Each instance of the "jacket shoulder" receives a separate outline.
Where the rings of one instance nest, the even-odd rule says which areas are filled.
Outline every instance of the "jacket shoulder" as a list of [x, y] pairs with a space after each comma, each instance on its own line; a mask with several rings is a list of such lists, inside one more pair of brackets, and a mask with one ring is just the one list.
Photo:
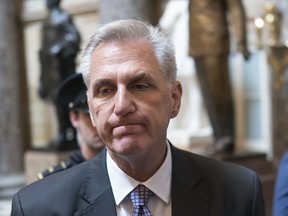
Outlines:
[[60, 163], [53, 166], [49, 167], [45, 170], [44, 171], [37, 174], [38, 179], [42, 179], [52, 174], [68, 169], [81, 163], [85, 161], [82, 155], [80, 150], [77, 150], [71, 154], [67, 160], [63, 161], [60, 162]]
[[174, 149], [174, 159], [182, 163], [186, 161], [185, 163], [189, 163], [193, 165], [202, 175], [208, 173], [206, 174], [210, 175], [214, 173], [218, 173], [218, 175], [230, 176], [234, 176], [233, 173], [238, 173], [238, 175], [256, 175], [255, 171], [241, 165], [231, 162], [220, 160], [219, 160], [202, 155], [200, 155], [190, 152], [173, 147]]
[[206, 157], [182, 150], [172, 148], [172, 154], [174, 170], [174, 179], [183, 184], [190, 185], [194, 175], [198, 176], [197, 181], [197, 188], [203, 187], [207, 189], [211, 199], [211, 210], [221, 213], [218, 215], [229, 215], [237, 209], [237, 215], [265, 215], [264, 200], [263, 198], [262, 185], [258, 176], [255, 171], [237, 164], [230, 162], [222, 161]]

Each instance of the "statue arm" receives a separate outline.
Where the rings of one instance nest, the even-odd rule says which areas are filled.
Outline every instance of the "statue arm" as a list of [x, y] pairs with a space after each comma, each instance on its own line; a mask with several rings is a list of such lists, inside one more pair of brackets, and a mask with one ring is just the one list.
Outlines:
[[249, 59], [250, 54], [248, 48], [247, 43], [247, 39], [246, 20], [246, 16], [245, 12], [244, 7], [241, 0], [226, 0], [227, 4], [227, 9], [229, 12], [229, 17], [231, 18], [231, 22], [233, 26], [233, 30], [234, 30], [237, 41], [237, 48], [239, 52], [241, 52], [243, 56], [246, 60]]

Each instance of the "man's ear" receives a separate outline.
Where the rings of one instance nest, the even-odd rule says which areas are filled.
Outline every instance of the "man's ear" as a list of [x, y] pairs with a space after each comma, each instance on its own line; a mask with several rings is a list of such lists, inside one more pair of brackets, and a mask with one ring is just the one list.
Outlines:
[[173, 118], [177, 116], [179, 112], [181, 104], [182, 93], [183, 91], [182, 86], [180, 82], [176, 80], [172, 83], [171, 94], [173, 101], [172, 107], [171, 118]]
[[79, 126], [79, 117], [78, 113], [74, 111], [70, 111], [69, 113], [69, 117], [72, 125], [73, 125], [74, 128], [78, 128]]
[[[95, 127], [96, 127], [96, 125], [93, 118], [92, 113], [93, 112], [88, 112], [90, 113], [90, 117], [92, 125]], [[91, 110], [90, 107], [89, 98], [89, 94], [87, 89], [86, 93], [87, 97], [87, 101], [89, 109], [90, 110]]]

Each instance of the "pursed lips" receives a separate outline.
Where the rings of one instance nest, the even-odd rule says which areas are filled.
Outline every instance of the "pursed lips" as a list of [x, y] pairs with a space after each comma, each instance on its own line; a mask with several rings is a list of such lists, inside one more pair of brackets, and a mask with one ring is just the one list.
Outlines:
[[117, 137], [119, 136], [132, 135], [137, 134], [143, 131], [143, 129], [144, 125], [140, 123], [126, 123], [124, 124], [118, 124], [113, 127], [112, 130], [113, 135]]

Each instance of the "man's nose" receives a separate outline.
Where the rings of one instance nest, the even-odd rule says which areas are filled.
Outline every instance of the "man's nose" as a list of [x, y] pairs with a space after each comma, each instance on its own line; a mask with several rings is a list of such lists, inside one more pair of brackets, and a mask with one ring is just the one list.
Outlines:
[[135, 112], [136, 108], [134, 102], [132, 93], [131, 93], [125, 88], [119, 88], [115, 96], [114, 113], [117, 115], [122, 116]]

